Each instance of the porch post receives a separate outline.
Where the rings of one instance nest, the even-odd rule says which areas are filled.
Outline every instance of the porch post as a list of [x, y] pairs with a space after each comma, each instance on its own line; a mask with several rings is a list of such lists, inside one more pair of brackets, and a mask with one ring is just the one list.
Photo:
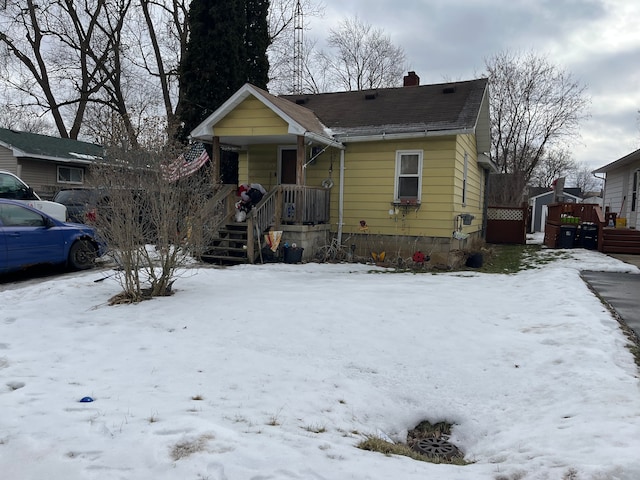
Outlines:
[[220, 164], [221, 160], [219, 136], [214, 136], [212, 143], [212, 155], [211, 160], [212, 168], [211, 172], [213, 180], [214, 185], [217, 185], [220, 181]]
[[303, 168], [305, 161], [305, 149], [304, 136], [297, 136], [297, 151], [296, 174], [296, 185], [300, 186], [304, 184], [303, 172]]

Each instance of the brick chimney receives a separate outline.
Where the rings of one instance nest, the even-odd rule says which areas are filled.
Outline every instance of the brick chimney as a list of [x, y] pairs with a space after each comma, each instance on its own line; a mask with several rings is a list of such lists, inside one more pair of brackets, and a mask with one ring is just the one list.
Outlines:
[[407, 75], [403, 77], [404, 83], [404, 87], [417, 86], [419, 86], [420, 82], [420, 79], [418, 75], [416, 75], [415, 71], [409, 71]]

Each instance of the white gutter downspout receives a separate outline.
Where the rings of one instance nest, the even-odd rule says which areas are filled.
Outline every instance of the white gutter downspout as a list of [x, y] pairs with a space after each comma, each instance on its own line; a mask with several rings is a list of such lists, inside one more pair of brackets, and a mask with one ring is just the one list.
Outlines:
[[338, 226], [337, 237], [338, 245], [342, 245], [342, 229], [343, 225], [344, 203], [344, 167], [345, 151], [343, 148], [340, 152], [340, 170], [339, 205], [339, 211]]

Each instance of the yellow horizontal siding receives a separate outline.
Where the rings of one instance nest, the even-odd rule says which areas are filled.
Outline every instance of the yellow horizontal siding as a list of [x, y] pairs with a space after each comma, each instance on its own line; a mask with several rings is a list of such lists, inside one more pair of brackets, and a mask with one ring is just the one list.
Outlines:
[[279, 135], [288, 133], [288, 124], [284, 120], [258, 100], [252, 97], [246, 99], [213, 126], [214, 135], [219, 136], [240, 136], [251, 135], [255, 136], [266, 135]]
[[261, 183], [268, 191], [277, 184], [277, 145], [251, 145], [247, 153], [250, 166], [248, 170], [245, 182], [250, 183]]
[[[482, 222], [483, 170], [478, 166], [474, 135], [462, 135], [434, 139], [426, 138], [403, 142], [379, 142], [348, 144], [345, 152], [343, 232], [348, 235], [365, 233], [384, 235], [405, 235], [450, 238], [455, 227], [456, 214], [469, 213], [475, 216], [472, 226], [465, 226], [463, 232], [470, 233], [480, 230]], [[388, 213], [393, 206], [396, 154], [397, 150], [423, 150], [422, 195], [420, 207], [400, 207], [397, 215]], [[258, 182], [271, 189], [277, 181], [278, 153], [277, 145], [256, 145], [240, 156], [240, 181]], [[340, 150], [329, 148], [304, 169], [305, 185], [319, 186], [323, 179], [331, 177], [335, 183], [331, 191], [331, 223], [333, 231], [337, 230], [340, 184]], [[467, 199], [465, 207], [461, 203], [465, 151], [469, 156], [467, 176]], [[245, 110], [265, 108], [252, 102]], [[261, 111], [259, 118], [267, 122], [270, 116]], [[368, 228], [363, 231], [360, 225], [361, 219], [367, 223]]]
[[[451, 224], [450, 205], [453, 193], [453, 183], [452, 179], [455, 141], [454, 137], [440, 139], [422, 139], [404, 142], [384, 142], [366, 143], [348, 146], [345, 159], [345, 205], [343, 230], [355, 233], [360, 231], [360, 220], [366, 220], [369, 233], [388, 235], [406, 234], [411, 235], [442, 235], [445, 230], [450, 234]], [[418, 210], [414, 208], [399, 208], [399, 215], [389, 215], [389, 210], [394, 208], [392, 204], [394, 197], [396, 152], [400, 150], [423, 150], [422, 193], [422, 204]]]

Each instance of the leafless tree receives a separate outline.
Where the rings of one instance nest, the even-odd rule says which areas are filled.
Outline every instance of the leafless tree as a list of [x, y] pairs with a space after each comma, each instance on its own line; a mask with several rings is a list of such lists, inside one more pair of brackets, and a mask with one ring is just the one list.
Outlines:
[[[526, 53], [501, 52], [485, 60], [486, 71], [490, 84], [492, 140], [492, 156], [503, 173], [518, 174], [526, 185], [546, 152], [558, 147], [570, 145], [576, 139], [580, 121], [588, 115], [589, 99], [586, 94], [586, 87], [574, 80], [569, 73], [550, 63], [548, 59], [532, 52]], [[512, 197], [516, 204], [521, 197], [522, 191], [514, 191]]]
[[592, 172], [593, 169], [583, 164], [576, 164], [572, 172], [570, 173], [569, 178], [576, 187], [581, 188], [582, 194], [597, 192], [601, 192], [604, 186], [604, 180], [595, 176]]
[[7, 28], [0, 34], [0, 42], [9, 56], [13, 60], [3, 79], [9, 86], [28, 96], [30, 100], [22, 107], [30, 107], [51, 115], [59, 135], [64, 138], [78, 138], [84, 125], [87, 109], [94, 105], [106, 105], [119, 115], [126, 131], [129, 144], [137, 147], [137, 132], [132, 123], [128, 109], [127, 98], [128, 82], [132, 81], [122, 53], [126, 46], [123, 42], [122, 32], [132, 0], [85, 0], [78, 2], [70, 0], [57, 0], [43, 3], [31, 0], [25, 2], [11, 1], [0, 14]]
[[[294, 14], [298, 0], [274, 0], [270, 2], [268, 21], [270, 42], [268, 53], [270, 67], [269, 78], [269, 90], [276, 93], [293, 93], [293, 85], [295, 43], [294, 28]], [[304, 32], [309, 32], [311, 28], [311, 19], [323, 16], [325, 7], [323, 1], [301, 0], [300, 5], [303, 13], [302, 26]], [[303, 35], [303, 65], [309, 65], [307, 60], [315, 51], [316, 40], [310, 39]], [[308, 72], [303, 79], [303, 82], [309, 78]]]
[[166, 134], [168, 139], [173, 138], [178, 126], [178, 121], [175, 114], [176, 108], [178, 80], [178, 67], [186, 49], [189, 32], [186, 20], [190, 2], [186, 0], [140, 0], [135, 10], [142, 14], [133, 17], [130, 23], [130, 44], [135, 46], [129, 55], [133, 62], [145, 72], [159, 83], [162, 102], [166, 119]]
[[405, 51], [392, 43], [390, 37], [381, 29], [373, 27], [356, 16], [342, 21], [337, 29], [331, 29], [328, 40], [328, 44], [331, 50], [320, 54], [317, 58], [323, 59], [322, 66], [331, 78], [332, 82], [339, 89], [348, 91], [391, 87], [401, 85], [403, 74], [406, 69]]
[[[168, 141], [177, 125], [176, 112], [178, 95], [177, 68], [186, 48], [189, 33], [186, 21], [190, 0], [51, 0], [43, 2], [32, 0], [7, 0], [7, 6], [0, 14], [3, 29], [0, 33], [0, 83], [5, 87], [2, 101], [12, 112], [14, 125], [52, 125], [47, 133], [72, 138], [80, 138], [128, 148], [144, 148], [155, 143], [159, 133]], [[271, 44], [269, 54], [273, 69], [274, 86], [291, 83], [291, 63], [293, 52], [293, 23], [296, 0], [273, 0], [270, 5], [269, 18]], [[311, 18], [322, 15], [324, 8], [321, 1], [302, 0], [306, 29]], [[303, 49], [308, 56], [315, 50], [310, 47]], [[15, 115], [24, 116], [25, 121], [19, 122]]]
[[554, 150], [542, 156], [538, 164], [532, 174], [529, 181], [530, 185], [540, 187], [551, 187], [556, 179], [567, 176], [577, 168], [576, 163], [571, 157], [569, 152], [565, 150]]

